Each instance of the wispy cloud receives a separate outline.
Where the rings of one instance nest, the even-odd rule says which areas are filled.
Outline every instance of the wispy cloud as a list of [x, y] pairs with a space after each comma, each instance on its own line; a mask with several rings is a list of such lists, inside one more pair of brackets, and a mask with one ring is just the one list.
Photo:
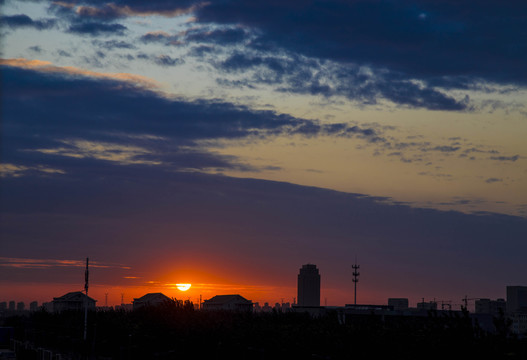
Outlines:
[[33, 173], [37, 172], [43, 174], [63, 174], [67, 173], [64, 170], [48, 167], [42, 165], [34, 166], [28, 166], [12, 164], [8, 163], [3, 163], [5, 164], [0, 164], [0, 177], [19, 177], [29, 173]]
[[[0, 267], [22, 268], [35, 269], [40, 269], [62, 267], [85, 267], [86, 265], [85, 260], [75, 260], [53, 259], [44, 259], [22, 258], [0, 257]], [[97, 268], [118, 268], [127, 270], [131, 268], [122, 264], [118, 264], [104, 263], [96, 261], [90, 261], [90, 267]]]
[[490, 159], [498, 161], [509, 161], [513, 162], [517, 161], [520, 157], [519, 155], [515, 155], [513, 156], [491, 156]]
[[132, 84], [139, 85], [143, 87], [152, 89], [161, 87], [159, 83], [152, 79], [144, 76], [126, 73], [101, 73], [69, 66], [65, 67], [57, 66], [48, 61], [36, 60], [31, 60], [23, 58], [19, 58], [15, 59], [0, 59], [0, 65], [15, 67], [25, 69], [36, 70], [44, 73], [48, 73], [72, 75], [86, 76], [98, 79], [105, 79], [123, 81]]
[[137, 164], [152, 165], [160, 165], [161, 161], [153, 161], [141, 159], [141, 157], [151, 155], [151, 151], [137, 146], [82, 140], [62, 140], [61, 142], [69, 146], [65, 147], [25, 150], [39, 152], [43, 154], [63, 156], [77, 158], [90, 158], [114, 162], [125, 165]]

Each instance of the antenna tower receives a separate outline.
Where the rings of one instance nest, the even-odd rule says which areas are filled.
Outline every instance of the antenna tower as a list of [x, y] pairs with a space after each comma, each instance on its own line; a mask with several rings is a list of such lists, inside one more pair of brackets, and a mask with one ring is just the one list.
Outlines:
[[356, 306], [357, 294], [357, 283], [359, 280], [358, 278], [360, 274], [358, 271], [358, 270], [360, 267], [361, 266], [357, 265], [356, 260], [354, 265], [352, 265], [353, 270], [354, 270], [352, 275], [353, 275], [354, 290], [354, 303]]
[[84, 333], [84, 339], [86, 342], [87, 336], [87, 325], [88, 305], [88, 300], [89, 270], [88, 266], [89, 262], [89, 258], [86, 258], [85, 282], [85, 293], [86, 295], [84, 303], [85, 307], [85, 314]]

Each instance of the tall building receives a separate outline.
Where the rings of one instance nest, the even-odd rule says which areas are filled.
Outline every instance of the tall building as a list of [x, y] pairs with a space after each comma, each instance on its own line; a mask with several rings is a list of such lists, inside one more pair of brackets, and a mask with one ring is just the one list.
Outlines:
[[36, 301], [34, 301], [30, 303], [30, 311], [37, 311], [38, 309], [38, 302]]
[[320, 276], [319, 271], [315, 265], [311, 264], [307, 264], [302, 266], [298, 275], [297, 300], [297, 306], [320, 306]]
[[506, 288], [507, 298], [507, 302], [506, 306], [507, 308], [507, 312], [511, 314], [517, 312], [527, 312], [527, 286], [507, 286]]
[[504, 314], [506, 311], [506, 303], [505, 299], [501, 299], [493, 300], [486, 298], [480, 298], [475, 301], [475, 313], [479, 313], [490, 314], [495, 316], [499, 315], [501, 310]]
[[393, 307], [394, 310], [407, 310], [409, 307], [409, 302], [408, 298], [389, 298], [388, 301], [388, 306]]
[[25, 303], [23, 302], [18, 302], [17, 305], [17, 311], [24, 311], [25, 309]]

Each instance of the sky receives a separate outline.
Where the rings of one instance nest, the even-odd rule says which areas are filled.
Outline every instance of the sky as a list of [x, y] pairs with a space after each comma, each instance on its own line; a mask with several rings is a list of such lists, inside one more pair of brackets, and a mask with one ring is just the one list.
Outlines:
[[[322, 278], [321, 303], [334, 306], [353, 302], [352, 263], [361, 264], [357, 302], [385, 304], [389, 297], [408, 297], [412, 306], [422, 299], [461, 303], [461, 298], [504, 298], [506, 285], [527, 285], [527, 32], [527, 2], [407, 0], [393, 1], [341, 1], [139, 0], [27, 1], [1, 0], [0, 23], [1, 146], [0, 151], [0, 301], [48, 301], [67, 292], [83, 290], [85, 258], [91, 259], [90, 293], [100, 305], [127, 302], [148, 292], [161, 292], [184, 301], [233, 293], [261, 303], [294, 302], [298, 270], [305, 263], [317, 264]], [[191, 289], [183, 293], [175, 288], [176, 283], [193, 283]]]

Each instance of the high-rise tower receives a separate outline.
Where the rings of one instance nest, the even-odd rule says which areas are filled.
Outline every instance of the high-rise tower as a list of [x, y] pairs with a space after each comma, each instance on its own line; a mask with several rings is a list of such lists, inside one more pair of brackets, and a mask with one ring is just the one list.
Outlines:
[[320, 276], [319, 271], [315, 265], [311, 264], [307, 264], [302, 266], [298, 275], [298, 284], [297, 293], [298, 297], [297, 301], [299, 306], [320, 306]]

